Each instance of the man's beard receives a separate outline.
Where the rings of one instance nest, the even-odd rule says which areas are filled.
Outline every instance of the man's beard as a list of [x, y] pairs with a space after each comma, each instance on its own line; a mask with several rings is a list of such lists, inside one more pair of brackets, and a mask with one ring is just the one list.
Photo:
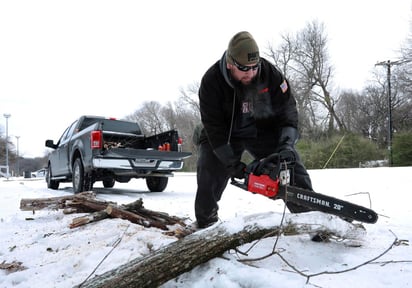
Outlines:
[[273, 114], [270, 96], [268, 93], [263, 93], [259, 94], [258, 91], [257, 78], [254, 78], [252, 82], [248, 85], [244, 85], [239, 82], [235, 85], [236, 92], [238, 95], [241, 102], [248, 102], [249, 104], [251, 115], [257, 120], [270, 118]]

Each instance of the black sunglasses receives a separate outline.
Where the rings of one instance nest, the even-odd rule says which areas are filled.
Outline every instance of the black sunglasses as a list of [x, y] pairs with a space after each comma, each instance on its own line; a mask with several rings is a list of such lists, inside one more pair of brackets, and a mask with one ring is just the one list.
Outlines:
[[252, 66], [246, 66], [242, 65], [237, 62], [236, 61], [232, 56], [231, 58], [234, 64], [237, 68], [239, 70], [243, 72], [247, 72], [247, 71], [251, 70], [255, 71], [256, 70], [260, 67], [260, 60], [256, 65]]

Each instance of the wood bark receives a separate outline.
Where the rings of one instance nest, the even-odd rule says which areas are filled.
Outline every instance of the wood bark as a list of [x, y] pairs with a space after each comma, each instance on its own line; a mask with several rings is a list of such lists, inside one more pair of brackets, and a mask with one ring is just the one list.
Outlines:
[[[156, 251], [152, 254], [142, 258], [136, 258], [125, 264], [103, 274], [97, 276], [77, 286], [79, 288], [114, 287], [120, 288], [131, 287], [157, 287], [170, 280], [175, 278], [183, 273], [191, 270], [197, 266], [223, 254], [224, 252], [242, 245], [265, 237], [272, 236], [282, 233], [286, 235], [292, 235], [304, 233], [313, 233], [319, 231], [320, 227], [315, 228], [295, 223], [291, 221], [281, 227], [277, 225], [269, 225], [262, 226], [258, 224], [251, 218], [247, 215], [244, 219], [245, 226], [240, 231], [232, 232], [227, 229], [223, 223], [208, 228], [189, 235], [182, 239], [172, 243]], [[264, 223], [270, 223], [271, 219], [278, 219], [273, 213], [257, 214], [260, 219], [269, 219]]]
[[57, 197], [43, 198], [31, 198], [21, 199], [20, 204], [20, 210], [25, 211], [32, 211], [44, 209], [62, 209], [66, 207], [66, 201], [72, 200], [76, 197], [81, 197], [94, 198], [95, 194], [91, 192], [84, 192], [74, 195]]
[[95, 194], [91, 192], [84, 192], [78, 194], [67, 196], [46, 198], [22, 199], [20, 203], [20, 209], [26, 211], [33, 211], [43, 209], [64, 209], [64, 214], [72, 213], [91, 212], [91, 214], [73, 219], [70, 228], [73, 228], [93, 222], [99, 221], [110, 217], [115, 218], [119, 218], [128, 220], [133, 223], [141, 225], [145, 227], [155, 227], [164, 230], [168, 230], [167, 225], [179, 224], [185, 226], [183, 219], [168, 215], [167, 213], [150, 210], [143, 207], [143, 201], [140, 199], [128, 204], [122, 205], [115, 204], [117, 203], [96, 199]]
[[95, 212], [85, 216], [78, 217], [73, 219], [71, 224], [68, 226], [71, 228], [75, 228], [80, 226], [85, 225], [89, 223], [95, 222], [108, 218], [109, 216], [106, 211], [97, 211]]
[[154, 221], [148, 218], [140, 216], [141, 215], [131, 212], [130, 212], [121, 208], [116, 207], [112, 205], [108, 205], [106, 209], [107, 214], [115, 218], [127, 219], [128, 220], [133, 223], [143, 225], [141, 226], [148, 227], [155, 227], [159, 228], [163, 230], [168, 230], [167, 226], [157, 221]]

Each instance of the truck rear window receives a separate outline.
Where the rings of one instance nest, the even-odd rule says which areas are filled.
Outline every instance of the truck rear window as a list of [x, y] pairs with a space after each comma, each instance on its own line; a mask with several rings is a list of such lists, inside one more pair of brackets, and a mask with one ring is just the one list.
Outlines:
[[143, 134], [138, 124], [136, 123], [126, 121], [118, 120], [112, 120], [106, 119], [102, 121], [102, 125], [101, 127], [103, 131], [111, 131], [119, 133], [127, 133], [139, 135]]

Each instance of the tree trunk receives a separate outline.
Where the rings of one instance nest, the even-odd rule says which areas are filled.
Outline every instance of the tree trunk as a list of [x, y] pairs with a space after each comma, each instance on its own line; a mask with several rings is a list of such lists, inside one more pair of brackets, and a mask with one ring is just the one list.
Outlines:
[[[253, 215], [253, 217], [247, 216], [243, 219], [244, 227], [239, 231], [233, 232], [233, 229], [227, 229], [224, 223], [199, 231], [156, 251], [152, 254], [142, 258], [137, 258], [119, 267], [95, 277], [77, 286], [79, 288], [114, 287], [120, 288], [129, 287], [157, 287], [185, 272], [189, 271], [197, 266], [223, 254], [226, 251], [256, 240], [270, 236], [274, 236], [281, 233], [288, 235], [292, 235], [306, 233], [314, 233], [325, 230], [325, 226], [302, 224], [301, 218], [293, 218], [289, 220], [281, 227], [277, 225], [267, 225], [263, 226], [256, 223], [279, 223], [279, 214], [273, 213]], [[335, 216], [329, 215], [330, 220], [335, 219], [342, 222], [344, 221]], [[330, 233], [338, 235], [343, 232], [337, 231], [333, 231]], [[342, 225], [351, 225], [350, 223], [343, 223]], [[310, 221], [304, 217], [303, 221]]]

